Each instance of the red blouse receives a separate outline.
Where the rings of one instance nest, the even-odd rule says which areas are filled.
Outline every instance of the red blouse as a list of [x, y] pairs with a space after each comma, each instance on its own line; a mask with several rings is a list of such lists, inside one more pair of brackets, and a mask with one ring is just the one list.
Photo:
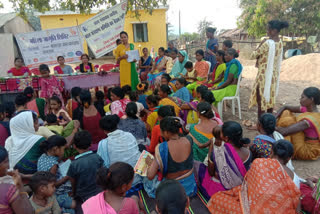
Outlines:
[[22, 67], [19, 69], [17, 69], [15, 67], [11, 68], [8, 72], [9, 73], [7, 74], [12, 73], [13, 76], [22, 76], [27, 72], [30, 74], [29, 68], [27, 67]]

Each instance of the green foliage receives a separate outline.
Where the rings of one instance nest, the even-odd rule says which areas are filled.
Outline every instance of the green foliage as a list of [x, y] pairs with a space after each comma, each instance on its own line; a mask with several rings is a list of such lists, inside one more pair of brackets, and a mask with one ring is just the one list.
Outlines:
[[191, 33], [185, 32], [187, 33], [183, 33], [180, 37], [180, 40], [187, 42], [194, 41], [194, 40], [198, 40], [200, 37], [200, 35], [199, 34], [194, 32], [195, 33]]
[[[80, 11], [80, 13], [90, 13], [93, 8], [110, 7], [120, 2], [122, 0], [8, 0], [13, 3], [13, 8], [21, 14], [25, 18], [27, 9], [34, 9], [40, 12], [44, 12], [50, 10], [56, 10], [61, 9], [75, 11]], [[149, 11], [151, 14], [153, 8], [157, 8], [160, 5], [166, 5], [168, 0], [128, 0], [127, 9], [132, 11], [135, 9], [143, 9]]]
[[288, 21], [290, 26], [287, 32], [290, 32], [290, 35], [300, 36], [301, 35], [315, 35], [319, 34], [320, 28], [320, 0], [240, 0], [240, 6], [243, 11], [241, 15], [238, 20], [238, 26], [248, 30], [248, 34], [256, 37], [260, 37], [266, 34], [267, 22], [273, 19], [285, 20]]

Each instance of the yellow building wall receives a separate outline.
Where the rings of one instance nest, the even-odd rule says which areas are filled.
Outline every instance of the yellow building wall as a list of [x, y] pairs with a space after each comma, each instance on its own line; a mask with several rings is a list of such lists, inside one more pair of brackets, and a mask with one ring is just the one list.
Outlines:
[[[157, 9], [152, 11], [152, 15], [145, 11], [139, 11], [140, 15], [138, 18], [135, 16], [134, 12], [128, 12], [125, 18], [125, 22], [124, 31], [128, 32], [129, 38], [129, 42], [134, 44], [136, 49], [140, 50], [140, 53], [145, 46], [150, 50], [153, 47], [157, 53], [159, 47], [167, 48], [167, 41], [166, 18], [166, 9]], [[79, 25], [96, 14], [67, 14], [65, 15], [40, 15], [40, 21], [42, 30], [60, 28], [75, 26]], [[148, 42], [134, 43], [133, 28], [133, 24], [139, 23], [137, 22], [147, 23], [148, 35]], [[84, 52], [88, 53], [87, 45], [84, 40]]]

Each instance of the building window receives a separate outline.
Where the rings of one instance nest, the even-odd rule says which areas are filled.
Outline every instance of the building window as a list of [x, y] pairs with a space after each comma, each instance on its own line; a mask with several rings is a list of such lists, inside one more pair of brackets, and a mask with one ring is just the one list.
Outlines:
[[133, 24], [134, 41], [135, 42], [148, 42], [148, 34], [147, 23], [140, 23], [138, 24]]

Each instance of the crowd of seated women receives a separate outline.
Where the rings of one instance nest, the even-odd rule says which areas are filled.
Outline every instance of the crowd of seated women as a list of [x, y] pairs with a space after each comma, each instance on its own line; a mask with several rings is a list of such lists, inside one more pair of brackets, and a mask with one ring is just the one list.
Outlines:
[[[156, 213], [184, 213], [190, 204], [190, 199], [200, 193], [207, 202], [206, 207], [210, 213], [295, 213], [305, 211], [312, 213], [319, 212], [320, 180], [314, 177], [304, 180], [295, 173], [290, 159], [317, 159], [320, 155], [319, 149], [320, 119], [317, 107], [320, 103], [320, 89], [313, 87], [307, 88], [302, 92], [299, 107], [285, 106], [278, 111], [277, 115], [264, 114], [259, 118], [258, 127], [259, 135], [250, 140], [244, 136], [242, 126], [236, 121], [221, 121], [215, 105], [222, 96], [231, 96], [243, 68], [236, 58], [238, 53], [230, 47], [230, 42], [226, 42], [224, 50], [217, 50], [214, 54], [217, 63], [210, 74], [210, 65], [202, 59], [209, 53], [199, 50], [195, 53], [197, 61], [194, 66], [188, 59], [188, 54], [184, 51], [178, 51], [172, 47], [169, 52], [160, 47], [158, 57], [154, 61], [149, 57], [146, 48], [139, 64], [141, 81], [135, 92], [128, 86], [108, 88], [107, 93], [93, 89], [87, 90], [76, 87], [71, 90], [71, 99], [64, 101], [60, 91], [51, 84], [55, 81], [46, 65], [39, 66], [45, 86], [39, 97], [30, 86], [24, 92], [16, 97], [14, 104], [8, 103], [0, 105], [1, 134], [0, 161], [0, 211], [7, 213], [32, 213], [41, 210], [46, 213], [144, 213], [144, 207], [137, 196], [137, 191], [144, 189], [150, 198], [156, 198]], [[154, 158], [146, 158], [146, 177], [134, 172], [134, 168], [143, 150], [151, 154]], [[79, 68], [86, 71], [95, 69], [86, 56], [82, 56], [84, 65]]]

